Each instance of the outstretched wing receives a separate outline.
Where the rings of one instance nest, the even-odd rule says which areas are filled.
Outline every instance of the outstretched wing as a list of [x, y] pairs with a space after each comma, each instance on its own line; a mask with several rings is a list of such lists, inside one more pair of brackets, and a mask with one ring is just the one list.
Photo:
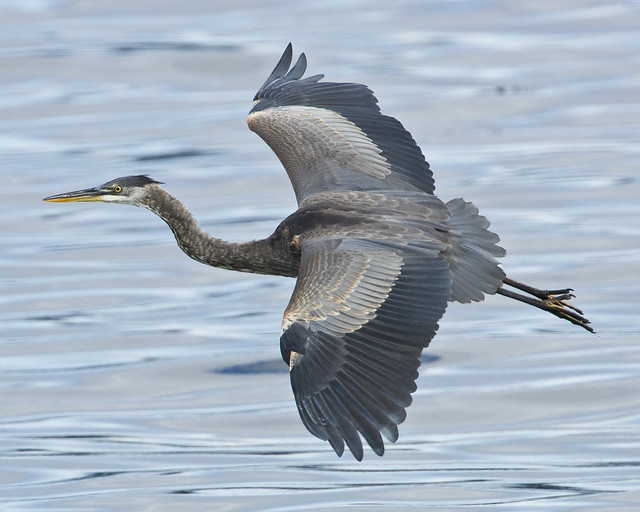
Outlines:
[[394, 190], [422, 191], [430, 194], [434, 193], [434, 181], [428, 164], [409, 132], [394, 118], [382, 115], [372, 92], [363, 84], [320, 82], [324, 75], [302, 78], [306, 68], [306, 58], [302, 53], [295, 65], [289, 69], [292, 61], [292, 48], [289, 44], [278, 64], [254, 98], [254, 105], [248, 116], [248, 126], [267, 143], [280, 159], [290, 178], [299, 203], [311, 195], [326, 191], [353, 190], [361, 191]]
[[364, 454], [360, 434], [379, 456], [385, 451], [381, 434], [392, 443], [399, 437], [397, 427], [405, 418], [405, 408], [410, 405], [422, 351], [434, 336], [450, 295], [451, 280], [449, 267], [440, 251], [422, 247], [418, 248], [388, 240], [320, 237], [303, 242], [299, 278], [284, 316], [281, 349], [283, 357], [290, 366], [291, 382], [301, 419], [311, 433], [324, 440], [328, 440], [338, 455], [343, 454], [345, 442], [355, 457], [360, 461]]

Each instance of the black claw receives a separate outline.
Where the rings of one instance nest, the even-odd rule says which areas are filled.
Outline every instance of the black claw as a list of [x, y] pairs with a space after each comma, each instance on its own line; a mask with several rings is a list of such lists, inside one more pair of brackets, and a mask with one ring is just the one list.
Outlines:
[[510, 286], [529, 294], [525, 295], [509, 290], [507, 290], [502, 287], [497, 290], [497, 293], [531, 305], [548, 312], [558, 317], [566, 320], [591, 332], [596, 332], [588, 325], [590, 321], [582, 316], [582, 311], [568, 302], [569, 300], [574, 298], [573, 289], [569, 288], [554, 290], [541, 290], [505, 277], [503, 281], [504, 285]]

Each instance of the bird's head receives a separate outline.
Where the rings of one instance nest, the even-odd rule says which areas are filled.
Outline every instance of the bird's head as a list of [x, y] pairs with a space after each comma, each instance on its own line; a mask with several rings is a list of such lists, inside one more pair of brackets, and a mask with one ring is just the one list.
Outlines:
[[146, 206], [145, 201], [151, 187], [161, 183], [156, 181], [145, 175], [139, 175], [137, 176], [128, 176], [115, 179], [94, 188], [79, 190], [50, 196], [43, 199], [44, 201], [53, 202], [82, 202], [95, 201], [110, 202], [140, 206]]

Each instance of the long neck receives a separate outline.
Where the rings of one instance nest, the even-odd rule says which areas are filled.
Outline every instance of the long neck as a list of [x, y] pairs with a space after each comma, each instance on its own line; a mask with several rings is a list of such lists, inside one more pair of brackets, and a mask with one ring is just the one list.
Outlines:
[[215, 238], [202, 230], [193, 216], [182, 203], [157, 185], [152, 185], [144, 202], [144, 206], [154, 212], [166, 222], [174, 234], [178, 245], [187, 255], [195, 260], [208, 265], [238, 271], [274, 275], [279, 275], [295, 277], [298, 271], [298, 261], [287, 251], [282, 243], [278, 243], [273, 237], [245, 243], [234, 243]]

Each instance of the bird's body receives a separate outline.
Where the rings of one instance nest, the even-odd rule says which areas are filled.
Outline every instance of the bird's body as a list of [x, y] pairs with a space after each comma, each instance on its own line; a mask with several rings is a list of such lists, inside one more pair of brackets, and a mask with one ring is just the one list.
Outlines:
[[404, 420], [418, 374], [421, 353], [434, 336], [449, 301], [467, 302], [484, 300], [485, 294], [500, 294], [532, 305], [591, 330], [581, 312], [569, 304], [570, 290], [538, 290], [507, 278], [495, 258], [505, 256], [498, 237], [488, 230], [489, 224], [473, 204], [457, 198], [445, 203], [435, 195], [432, 173], [415, 141], [396, 119], [381, 114], [372, 91], [360, 84], [321, 82], [322, 74], [302, 79], [307, 64], [303, 54], [290, 70], [292, 52], [290, 44], [273, 72], [255, 96], [247, 124], [273, 149], [289, 175], [298, 203], [298, 210], [282, 221], [269, 238], [240, 244], [225, 242], [204, 232], [184, 205], [145, 175], [119, 178], [99, 187], [50, 197], [47, 201], [80, 201], [99, 200], [131, 204], [152, 210], [170, 226], [182, 251], [197, 261], [220, 268], [298, 278], [282, 321], [281, 354], [290, 368], [291, 382], [301, 419], [311, 433], [328, 441], [340, 456], [346, 444], [359, 461], [363, 455], [361, 436], [379, 456], [385, 451], [382, 436], [393, 442], [398, 438], [397, 425]]

